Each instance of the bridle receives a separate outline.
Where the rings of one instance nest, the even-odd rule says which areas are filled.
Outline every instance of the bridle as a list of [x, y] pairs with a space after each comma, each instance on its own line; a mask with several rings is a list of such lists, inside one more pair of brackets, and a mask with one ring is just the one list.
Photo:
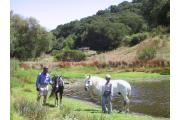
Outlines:
[[56, 81], [56, 87], [64, 86], [63, 85], [63, 81], [62, 76], [57, 76]]
[[[85, 83], [85, 91], [88, 91], [89, 88], [90, 88], [90, 80], [89, 80], [91, 76], [89, 75], [89, 77], [86, 79], [86, 83]], [[87, 82], [89, 82], [87, 83]], [[88, 85], [87, 84], [88, 84]]]

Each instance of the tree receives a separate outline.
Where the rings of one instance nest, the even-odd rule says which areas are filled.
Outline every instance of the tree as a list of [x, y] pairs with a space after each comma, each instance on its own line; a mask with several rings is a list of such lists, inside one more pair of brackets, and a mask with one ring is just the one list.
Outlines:
[[96, 23], [96, 24], [91, 26], [88, 28], [88, 32], [86, 37], [84, 41], [83, 40], [83, 45], [85, 46], [89, 46], [91, 49], [98, 50], [102, 51], [111, 50], [119, 46], [120, 43], [123, 37], [127, 34], [129, 34], [130, 28], [125, 25], [121, 23]]
[[119, 14], [119, 20], [120, 22], [126, 24], [124, 25], [128, 25], [131, 29], [133, 34], [134, 33], [137, 33], [143, 31], [144, 31], [145, 28], [143, 27], [146, 26], [146, 23], [144, 19], [143, 20], [143, 16], [137, 14], [132, 12], [128, 12], [124, 11], [126, 12], [122, 12], [120, 16]]
[[[64, 44], [65, 43], [71, 41], [70, 43], [74, 43], [72, 48], [86, 47], [90, 47], [90, 49], [98, 50], [101, 51], [105, 51], [114, 49], [123, 43], [122, 40], [126, 35], [130, 36], [134, 34], [150, 31], [160, 25], [163, 26], [169, 26], [170, 15], [169, 12], [169, 0], [132, 0], [134, 1], [130, 2], [125, 1], [117, 5], [111, 5], [111, 6], [104, 10], [99, 10], [95, 15], [84, 18], [78, 21], [73, 21], [69, 23], [67, 23], [63, 25], [59, 25], [56, 29], [52, 31], [58, 41], [61, 37]], [[134, 45], [140, 42], [142, 40], [134, 37], [132, 41], [132, 45]], [[70, 35], [76, 36], [72, 38], [74, 39], [69, 40], [68, 36], [72, 36]]]
[[11, 16], [10, 25], [11, 30], [10, 35], [11, 35], [10, 40], [11, 51], [10, 53], [11, 57], [14, 57], [25, 60], [25, 59], [38, 57], [39, 56], [47, 51], [51, 49], [52, 44], [53, 34], [49, 32], [46, 31], [45, 28], [41, 27], [36, 19], [32, 18], [33, 17], [29, 18], [24, 19], [24, 18], [16, 14], [13, 14], [13, 12], [11, 12]]
[[63, 49], [70, 50], [68, 49], [73, 49], [74, 47], [74, 43], [75, 39], [74, 41], [75, 37], [74, 35], [69, 35], [63, 42]]
[[143, 14], [148, 21], [150, 25], [154, 27], [154, 26], [163, 25], [169, 26], [169, 18], [170, 20], [168, 13], [169, 15], [170, 9], [170, 1], [168, 0], [144, 0], [142, 1], [143, 5], [142, 8]]

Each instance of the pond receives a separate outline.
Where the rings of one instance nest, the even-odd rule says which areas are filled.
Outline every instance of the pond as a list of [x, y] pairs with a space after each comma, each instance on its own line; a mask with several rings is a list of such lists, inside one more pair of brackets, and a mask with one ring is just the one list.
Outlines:
[[170, 81], [168, 80], [161, 80], [163, 81], [158, 81], [154, 82], [150, 81], [135, 83], [131, 83], [132, 85], [132, 94], [130, 110], [135, 112], [147, 114], [155, 116], [164, 117], [170, 117]]
[[[137, 82], [138, 81], [134, 80], [135, 82], [130, 82], [130, 83], [132, 87], [132, 93], [130, 101], [131, 101], [130, 106], [130, 111], [132, 112], [141, 113], [154, 116], [160, 117], [164, 117], [169, 118], [170, 116], [170, 80], [142, 80]], [[90, 101], [100, 105], [100, 101], [96, 97], [92, 99], [84, 89], [83, 82], [81, 81], [74, 81], [74, 82], [68, 85], [66, 85], [64, 92], [65, 95], [68, 96], [79, 99], [84, 100]], [[123, 104], [120, 100], [119, 98], [115, 97], [113, 101], [113, 108], [116, 109], [122, 108]]]

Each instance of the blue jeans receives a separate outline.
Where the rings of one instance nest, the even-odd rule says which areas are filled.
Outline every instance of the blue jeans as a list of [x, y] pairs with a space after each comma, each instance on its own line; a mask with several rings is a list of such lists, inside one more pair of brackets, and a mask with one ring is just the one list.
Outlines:
[[107, 113], [107, 108], [108, 110], [109, 115], [111, 112], [112, 114], [112, 96], [110, 95], [107, 96], [103, 95], [102, 98], [102, 111], [105, 113]]

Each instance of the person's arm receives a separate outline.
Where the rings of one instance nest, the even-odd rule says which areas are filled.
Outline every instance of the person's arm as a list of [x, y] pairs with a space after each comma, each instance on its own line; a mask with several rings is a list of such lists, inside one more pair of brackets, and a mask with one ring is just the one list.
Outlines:
[[39, 90], [40, 77], [40, 73], [37, 77], [36, 84], [36, 89]]
[[53, 83], [51, 76], [49, 75], [48, 83], [52, 85]]

